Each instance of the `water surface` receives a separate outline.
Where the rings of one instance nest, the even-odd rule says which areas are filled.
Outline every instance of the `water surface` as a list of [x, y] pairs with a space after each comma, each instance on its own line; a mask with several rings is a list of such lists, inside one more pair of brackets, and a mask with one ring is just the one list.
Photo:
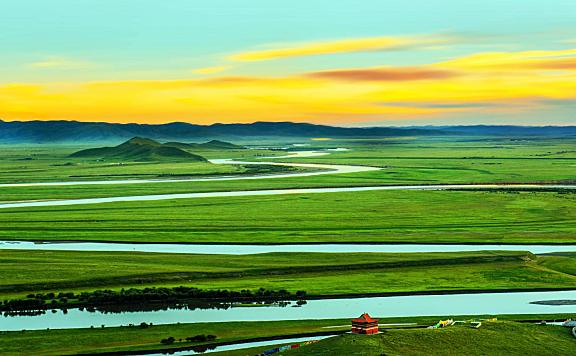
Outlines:
[[39, 250], [62, 251], [104, 251], [133, 252], [171, 253], [182, 254], [188, 253], [195, 254], [221, 254], [242, 255], [279, 252], [309, 252], [332, 253], [358, 253], [363, 252], [386, 253], [444, 252], [477, 251], [491, 250], [502, 251], [527, 251], [537, 254], [560, 252], [576, 252], [576, 245], [519, 245], [485, 244], [473, 245], [465, 244], [323, 244], [258, 245], [242, 244], [180, 244], [176, 243], [154, 244], [110, 243], [102, 242], [44, 242], [40, 243], [29, 241], [0, 241], [0, 250]]
[[136, 324], [143, 322], [159, 324], [213, 322], [244, 321], [264, 321], [350, 318], [366, 312], [378, 317], [475, 315], [490, 314], [576, 313], [576, 305], [561, 305], [555, 306], [529, 303], [540, 300], [565, 299], [576, 299], [576, 291], [556, 291], [552, 292], [522, 292], [405, 296], [312, 300], [302, 307], [237, 307], [226, 309], [167, 310], [136, 312], [109, 313], [81, 311], [77, 309], [71, 309], [65, 314], [61, 311], [34, 316], [0, 316], [0, 330], [45, 329], [79, 328]]

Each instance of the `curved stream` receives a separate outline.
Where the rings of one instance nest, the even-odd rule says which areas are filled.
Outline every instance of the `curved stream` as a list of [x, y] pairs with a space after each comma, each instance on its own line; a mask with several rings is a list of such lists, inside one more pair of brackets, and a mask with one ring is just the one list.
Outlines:
[[[30, 201], [7, 203], [0, 204], [0, 209], [13, 208], [35, 207], [58, 206], [81, 205], [120, 202], [149, 201], [155, 201], [181, 199], [203, 198], [226, 197], [259, 196], [324, 193], [345, 192], [354, 192], [391, 190], [449, 190], [504, 189], [576, 189], [576, 185], [542, 184], [448, 184], [444, 185], [418, 185], [384, 186], [351, 187], [317, 188], [278, 189], [258, 190], [249, 190], [197, 193], [188, 193], [129, 196], [97, 198], [66, 199], [62, 200]], [[298, 174], [299, 176], [306, 175], [312, 175], [314, 172]], [[263, 176], [251, 177], [257, 179], [266, 178]]]
[[[407, 185], [318, 188], [282, 189], [248, 190], [212, 192], [198, 193], [154, 194], [97, 198], [89, 198], [54, 200], [41, 200], [1, 203], [0, 209], [11, 208], [81, 205], [120, 202], [143, 201], [154, 201], [180, 199], [223, 197], [254, 196], [325, 193], [391, 190], [439, 190], [464, 189], [576, 189], [576, 185], [550, 184], [437, 184], [435, 185]], [[217, 164], [269, 165], [320, 169], [320, 171], [267, 175], [236, 177], [199, 178], [181, 179], [129, 180], [90, 181], [74, 182], [51, 182], [0, 184], [0, 187], [45, 186], [59, 185], [61, 186], [88, 185], [163, 183], [235, 180], [249, 180], [294, 177], [305, 177], [329, 174], [355, 173], [380, 170], [380, 167], [307, 163], [298, 163], [239, 161], [232, 159], [217, 159], [210, 162]], [[329, 154], [329, 152], [309, 151], [302, 151], [293, 154], [268, 158], [296, 158], [320, 156]]]
[[[89, 181], [36, 182], [24, 183], [6, 183], [0, 184], [0, 187], [22, 187], [45, 186], [67, 186], [90, 185], [107, 185], [130, 184], [170, 183], [189, 182], [225, 181], [236, 180], [247, 180], [281, 178], [304, 177], [331, 174], [364, 172], [369, 171], [381, 170], [383, 168], [378, 167], [345, 165], [319, 164], [307, 163], [289, 163], [258, 161], [242, 161], [231, 159], [213, 159], [208, 162], [215, 164], [242, 165], [266, 165], [292, 167], [313, 169], [315, 171], [307, 172], [301, 172], [274, 174], [269, 174], [238, 176], [227, 176], [196, 178], [176, 178], [154, 179], [135, 179], [113, 180]], [[300, 158], [324, 156], [330, 154], [330, 152], [311, 151], [301, 151], [282, 156], [260, 157], [270, 159]]]

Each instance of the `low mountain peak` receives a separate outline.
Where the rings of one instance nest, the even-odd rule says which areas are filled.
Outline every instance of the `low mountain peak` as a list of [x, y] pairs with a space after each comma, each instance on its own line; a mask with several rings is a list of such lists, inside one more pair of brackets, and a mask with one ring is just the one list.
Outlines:
[[129, 144], [146, 145], [158, 146], [162, 145], [158, 142], [148, 138], [141, 137], [136, 136], [123, 143], [125, 144]]

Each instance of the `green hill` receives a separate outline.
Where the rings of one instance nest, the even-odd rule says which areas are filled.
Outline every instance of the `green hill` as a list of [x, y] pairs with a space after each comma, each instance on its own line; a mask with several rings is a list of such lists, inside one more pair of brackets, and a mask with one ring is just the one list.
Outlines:
[[193, 154], [176, 147], [160, 143], [151, 139], [135, 137], [117, 146], [111, 147], [94, 148], [83, 150], [74, 153], [69, 157], [78, 158], [92, 158], [109, 159], [131, 161], [176, 161], [174, 160], [187, 161], [206, 162], [205, 158], [201, 156]]
[[227, 142], [218, 140], [212, 140], [210, 141], [199, 145], [199, 146], [205, 149], [245, 149], [245, 147]]
[[371, 336], [347, 334], [322, 340], [317, 343], [286, 351], [283, 355], [289, 356], [308, 355], [360, 355], [369, 356], [392, 355], [540, 355], [573, 355], [576, 349], [576, 339], [572, 336], [569, 328], [503, 321], [485, 322], [478, 330], [465, 325], [458, 325], [440, 329], [422, 329], [388, 330], [383, 333]]

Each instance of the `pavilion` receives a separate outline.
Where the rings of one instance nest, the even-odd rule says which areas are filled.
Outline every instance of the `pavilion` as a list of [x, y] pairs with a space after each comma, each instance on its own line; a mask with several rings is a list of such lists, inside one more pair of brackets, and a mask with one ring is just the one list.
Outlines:
[[351, 332], [355, 334], [375, 334], [379, 332], [378, 323], [378, 319], [371, 318], [368, 313], [364, 313], [358, 318], [352, 319], [352, 325]]

